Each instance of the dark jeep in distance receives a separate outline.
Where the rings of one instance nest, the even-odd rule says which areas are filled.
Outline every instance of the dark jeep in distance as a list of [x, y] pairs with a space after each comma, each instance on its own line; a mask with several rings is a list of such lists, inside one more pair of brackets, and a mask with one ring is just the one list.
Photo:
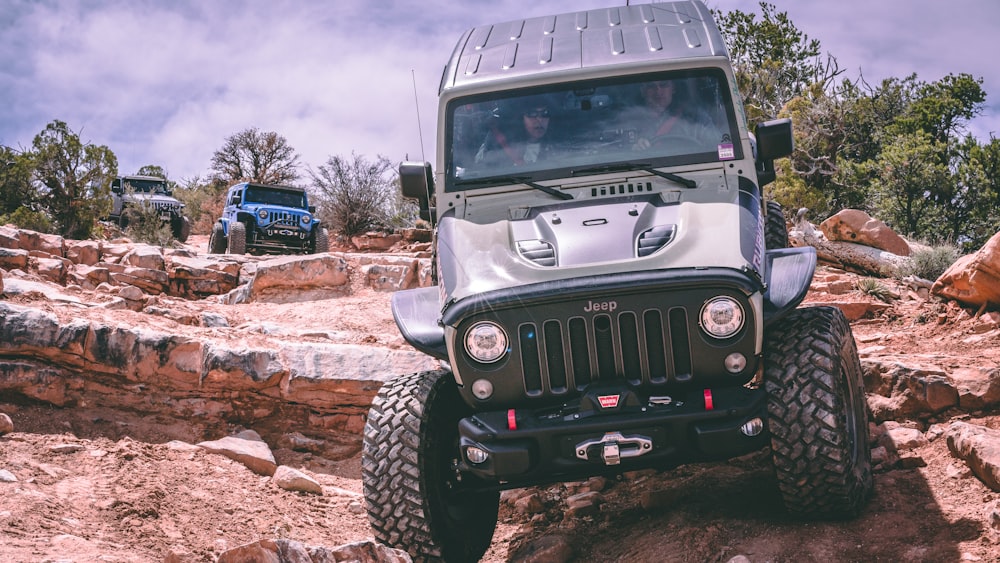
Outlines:
[[329, 250], [328, 230], [314, 217], [315, 208], [309, 204], [308, 193], [301, 187], [269, 185], [244, 182], [230, 187], [226, 195], [226, 204], [221, 218], [213, 227], [209, 241], [209, 252], [217, 254], [225, 253], [236, 254], [296, 254], [323, 253]]
[[415, 561], [475, 561], [489, 548], [496, 524], [501, 490], [732, 458], [769, 448], [780, 496], [789, 513], [814, 518], [848, 518], [861, 512], [873, 489], [865, 394], [856, 344], [845, 316], [836, 307], [801, 307], [817, 264], [813, 247], [787, 248], [787, 231], [780, 205], [765, 199], [764, 186], [776, 178], [774, 160], [793, 153], [791, 120], [748, 123], [723, 39], [706, 5], [695, 0], [621, 6], [485, 25], [468, 30], [456, 45], [440, 83], [436, 163], [402, 163], [399, 176], [403, 195], [418, 200], [422, 218], [433, 222], [437, 286], [399, 291], [392, 296], [392, 313], [406, 342], [440, 361], [438, 369], [397, 376], [383, 384], [369, 411], [363, 435], [362, 480], [370, 524], [377, 540], [409, 552]]
[[118, 223], [123, 229], [127, 227], [129, 222], [128, 210], [130, 206], [149, 205], [158, 213], [162, 221], [170, 224], [172, 235], [180, 242], [186, 242], [191, 230], [190, 219], [183, 214], [184, 204], [174, 198], [166, 180], [161, 177], [132, 175], [115, 178], [112, 182], [111, 191], [113, 205], [108, 219]]

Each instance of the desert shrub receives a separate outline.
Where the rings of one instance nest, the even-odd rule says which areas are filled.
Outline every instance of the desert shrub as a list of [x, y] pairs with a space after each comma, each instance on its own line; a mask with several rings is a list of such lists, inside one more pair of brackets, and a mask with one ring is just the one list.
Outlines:
[[158, 246], [169, 246], [174, 239], [169, 223], [162, 220], [159, 213], [155, 207], [147, 202], [141, 202], [127, 207], [124, 212], [127, 222], [126, 233], [132, 240]]
[[886, 286], [874, 278], [862, 278], [856, 281], [857, 290], [864, 294], [875, 298], [887, 302], [894, 297], [893, 292]]
[[197, 178], [186, 182], [185, 185], [178, 185], [174, 190], [174, 197], [185, 204], [184, 212], [190, 219], [192, 226], [192, 234], [210, 234], [213, 224], [221, 217], [224, 206], [224, 198], [227, 187], [226, 183], [213, 181], [204, 181]]
[[949, 268], [962, 254], [954, 246], [941, 245], [919, 250], [912, 253], [910, 264], [900, 269], [900, 277], [913, 276], [934, 281]]
[[8, 224], [12, 224], [21, 229], [25, 229], [43, 233], [54, 233], [54, 226], [50, 218], [44, 211], [27, 209], [27, 207], [21, 207], [8, 214], [0, 214], [0, 225]]

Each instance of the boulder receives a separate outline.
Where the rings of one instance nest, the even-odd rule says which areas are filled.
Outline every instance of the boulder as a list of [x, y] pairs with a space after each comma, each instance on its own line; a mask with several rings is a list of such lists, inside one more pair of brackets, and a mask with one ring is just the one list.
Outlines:
[[351, 242], [354, 247], [362, 251], [385, 251], [392, 247], [403, 239], [402, 235], [396, 234], [372, 233], [365, 233], [367, 234], [351, 237]]
[[307, 257], [297, 256], [289, 256], [272, 259], [258, 263], [256, 271], [248, 284], [248, 300], [253, 301], [275, 303], [286, 303], [318, 300], [341, 295], [350, 288], [349, 266], [342, 256], [326, 253]]
[[18, 229], [11, 225], [6, 225], [4, 226], [0, 226], [0, 247], [11, 249], [20, 249], [19, 242]]
[[60, 285], [65, 285], [68, 269], [66, 260], [61, 258], [38, 258], [35, 262], [35, 266], [36, 270], [41, 277], [47, 280]]
[[361, 268], [367, 286], [382, 291], [397, 291], [413, 287], [416, 282], [416, 261], [412, 261], [406, 265], [389, 265], [371, 264]]
[[946, 432], [948, 446], [953, 455], [963, 460], [977, 477], [992, 490], [1000, 493], [1000, 431], [993, 429], [957, 421], [952, 423]]
[[347, 544], [334, 548], [308, 546], [297, 541], [286, 539], [265, 539], [227, 550], [219, 555], [216, 563], [274, 562], [272, 563], [342, 562], [391, 563], [413, 563], [407, 552], [385, 546], [370, 540]]
[[319, 495], [323, 493], [321, 485], [314, 479], [303, 472], [287, 466], [282, 465], [277, 468], [273, 474], [272, 481], [279, 487], [283, 489], [295, 492], [302, 492]]
[[873, 218], [863, 211], [852, 209], [847, 209], [841, 211], [822, 222], [820, 228], [829, 241], [839, 241], [850, 242], [881, 249], [899, 256], [910, 256], [911, 250], [908, 243], [880, 220]]
[[963, 256], [950, 266], [932, 285], [931, 292], [943, 298], [957, 301], [967, 306], [978, 307], [1000, 307], [1000, 233], [997, 233], [981, 248], [975, 253]]
[[241, 463], [257, 474], [269, 476], [274, 475], [278, 467], [272, 452], [268, 446], [254, 430], [245, 430], [233, 436], [225, 437], [219, 440], [202, 442], [196, 445], [210, 452], [223, 455]]
[[0, 248], [0, 268], [7, 270], [11, 270], [15, 269], [26, 270], [29, 262], [29, 251], [15, 248]]
[[99, 241], [84, 240], [86, 241], [69, 240], [66, 246], [66, 258], [75, 264], [88, 266], [92, 266], [96, 264], [100, 261], [101, 249], [101, 245]]
[[154, 270], [164, 270], [165, 262], [163, 257], [161, 248], [144, 244], [136, 245], [127, 253], [122, 258], [120, 263], [139, 268]]
[[65, 240], [60, 236], [22, 229], [18, 231], [19, 244], [19, 248], [30, 251], [39, 251], [54, 256], [61, 257], [65, 257]]

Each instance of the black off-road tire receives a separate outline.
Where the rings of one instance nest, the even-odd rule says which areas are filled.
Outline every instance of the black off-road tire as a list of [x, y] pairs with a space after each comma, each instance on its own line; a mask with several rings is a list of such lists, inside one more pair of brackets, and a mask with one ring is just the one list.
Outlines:
[[329, 252], [329, 234], [327, 228], [320, 228], [315, 233], [315, 238], [313, 246], [313, 253], [324, 253]]
[[774, 249], [787, 248], [789, 245], [786, 221], [781, 207], [779, 203], [775, 201], [766, 201], [765, 231], [765, 247], [768, 249]]
[[373, 402], [364, 431], [362, 457], [362, 480], [369, 518], [376, 539], [384, 544], [407, 551], [415, 561], [444, 561], [455, 562], [478, 561], [489, 547], [496, 526], [500, 494], [496, 491], [471, 491], [470, 487], [484, 484], [467, 474], [458, 482], [453, 465], [459, 455], [457, 421], [468, 414], [468, 407], [462, 402], [450, 372], [439, 369], [398, 377], [384, 385]]
[[228, 240], [228, 246], [227, 251], [229, 254], [242, 255], [246, 253], [246, 226], [242, 223], [238, 222], [234, 222], [230, 224]]
[[208, 244], [208, 252], [211, 254], [222, 254], [226, 252], [228, 244], [224, 231], [224, 228], [222, 224], [217, 222], [213, 225]]
[[191, 232], [191, 224], [189, 218], [182, 216], [171, 221], [172, 233], [175, 239], [182, 243], [185, 243], [189, 237]]
[[773, 461], [780, 493], [789, 512], [814, 518], [849, 518], [859, 514], [873, 491], [873, 482], [868, 434], [868, 416], [861, 370], [855, 342], [849, 324], [841, 311], [833, 307], [809, 307], [793, 311], [768, 332], [765, 341], [764, 381], [768, 396], [768, 409]]

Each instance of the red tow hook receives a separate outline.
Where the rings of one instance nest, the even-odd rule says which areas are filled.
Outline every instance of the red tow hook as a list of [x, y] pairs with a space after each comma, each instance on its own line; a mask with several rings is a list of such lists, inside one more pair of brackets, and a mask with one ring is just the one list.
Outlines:
[[509, 409], [507, 415], [508, 430], [512, 431], [517, 430], [516, 415], [514, 409]]
[[704, 405], [706, 410], [714, 410], [714, 406], [713, 402], [712, 391], [709, 389], [705, 389], [703, 393], [704, 399]]

